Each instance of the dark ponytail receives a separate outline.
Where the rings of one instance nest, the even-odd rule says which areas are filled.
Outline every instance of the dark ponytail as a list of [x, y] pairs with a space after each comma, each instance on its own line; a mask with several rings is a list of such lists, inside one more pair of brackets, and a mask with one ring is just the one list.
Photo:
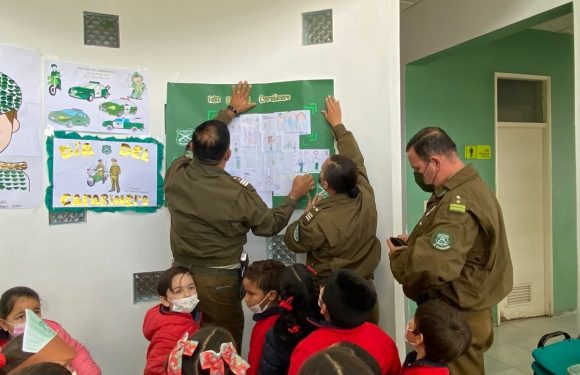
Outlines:
[[345, 193], [352, 198], [356, 198], [360, 192], [357, 186], [358, 180], [358, 170], [355, 163], [350, 158], [339, 155], [335, 155], [329, 158], [323, 171], [323, 178], [328, 184], [330, 188], [334, 190], [338, 194]]

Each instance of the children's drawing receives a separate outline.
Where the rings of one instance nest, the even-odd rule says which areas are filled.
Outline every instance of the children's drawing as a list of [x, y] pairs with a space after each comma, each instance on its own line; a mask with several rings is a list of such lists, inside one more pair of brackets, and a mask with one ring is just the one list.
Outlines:
[[144, 82], [144, 78], [143, 75], [139, 72], [134, 72], [131, 77], [131, 85], [132, 91], [130, 96], [131, 98], [141, 100], [143, 95], [146, 90], [146, 86]]
[[90, 117], [83, 111], [79, 109], [74, 108], [70, 109], [65, 109], [57, 111], [53, 111], [49, 113], [48, 118], [51, 121], [59, 125], [62, 125], [71, 128], [74, 126], [88, 126], [90, 123]]
[[87, 168], [88, 179], [87, 180], [87, 185], [91, 187], [95, 185], [96, 183], [101, 182], [103, 185], [109, 176], [109, 172], [107, 170], [105, 165], [101, 159], [99, 159], [96, 166]]
[[259, 148], [240, 148], [241, 164], [241, 169], [261, 169], [263, 164], [263, 156]]
[[61, 90], [61, 74], [56, 64], [51, 64], [51, 72], [48, 78], [48, 88], [49, 94], [53, 96], [57, 94], [57, 90]]
[[142, 119], [137, 117], [133, 118], [124, 117], [120, 117], [113, 120], [109, 120], [103, 121], [102, 126], [111, 132], [114, 129], [121, 129], [126, 130], [130, 129], [131, 131], [136, 132], [139, 130], [144, 131], [144, 123]]
[[79, 99], [86, 100], [90, 102], [97, 98], [108, 98], [110, 94], [110, 86], [103, 85], [96, 81], [90, 81], [90, 82], [69, 88], [68, 92], [69, 96]]
[[110, 168], [109, 172], [111, 179], [111, 190], [108, 191], [111, 192], [115, 192], [119, 193], [120, 191], [119, 177], [121, 173], [121, 169], [119, 165], [118, 164], [117, 159], [113, 158], [112, 157], [111, 162], [112, 164]]
[[312, 150], [300, 150], [293, 154], [294, 158], [294, 172], [301, 173], [319, 173], [321, 169], [323, 163], [329, 156], [329, 150], [323, 149], [316, 149]]
[[285, 134], [280, 136], [281, 151], [284, 152], [297, 152], [299, 149], [299, 135], [291, 135]]
[[260, 118], [260, 130], [262, 134], [276, 134], [276, 118], [274, 114], [262, 114]]
[[[148, 125], [149, 117], [147, 88], [145, 84], [147, 80], [147, 75], [145, 71], [119, 69], [100, 66], [90, 66], [55, 60], [45, 60], [45, 67], [48, 78], [46, 88], [51, 95], [45, 95], [44, 110], [46, 124], [51, 126], [55, 123], [59, 125], [70, 126], [75, 126], [77, 131], [82, 132], [99, 133], [130, 134], [137, 131], [148, 132]], [[67, 125], [54, 120], [53, 113], [66, 109], [84, 112], [90, 121], [82, 120], [78, 123], [73, 122]], [[58, 87], [62, 87], [62, 92], [68, 94], [59, 94]], [[80, 126], [84, 122], [86, 126]]]
[[249, 115], [241, 118], [241, 139], [242, 147], [261, 147], [261, 137], [259, 121], [259, 115]]
[[278, 136], [274, 134], [263, 134], [262, 137], [262, 150], [265, 152], [279, 152], [281, 149], [281, 138]]
[[310, 111], [291, 111], [289, 112], [278, 112], [276, 115], [276, 124], [278, 133], [283, 134], [310, 134], [311, 132]]
[[6, 74], [0, 72], [0, 153], [3, 152], [10, 143], [12, 139], [12, 134], [18, 131], [20, 127], [20, 123], [17, 117], [18, 111], [22, 103], [22, 92], [18, 84]]
[[28, 166], [26, 162], [4, 162], [0, 161], [0, 191], [30, 191], [30, 179], [26, 172]]
[[137, 113], [138, 108], [134, 102], [127, 98], [119, 98], [114, 100], [101, 103], [99, 106], [100, 110], [105, 112], [110, 115], [120, 117], [124, 115], [133, 115]]

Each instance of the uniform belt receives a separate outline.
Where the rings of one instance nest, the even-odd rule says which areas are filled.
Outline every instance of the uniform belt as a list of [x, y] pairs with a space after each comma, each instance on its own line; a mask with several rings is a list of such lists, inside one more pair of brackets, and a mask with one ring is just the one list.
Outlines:
[[191, 261], [186, 261], [175, 259], [174, 261], [174, 265], [183, 266], [191, 270], [191, 272], [195, 275], [196, 273], [210, 275], [220, 276], [239, 277], [240, 269], [231, 269], [215, 268], [207, 267], [196, 265], [191, 264]]

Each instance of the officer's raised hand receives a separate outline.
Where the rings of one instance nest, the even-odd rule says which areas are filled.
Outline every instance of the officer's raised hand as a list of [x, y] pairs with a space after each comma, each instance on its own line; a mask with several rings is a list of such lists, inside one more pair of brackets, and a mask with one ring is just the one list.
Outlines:
[[256, 106], [256, 103], [250, 102], [250, 97], [252, 86], [246, 81], [241, 81], [237, 83], [239, 84], [232, 85], [232, 93], [230, 102], [227, 108], [232, 118], [242, 113], [246, 112]]
[[325, 101], [326, 101], [326, 110], [323, 110], [322, 112], [326, 120], [332, 127], [336, 127], [337, 125], [342, 124], [342, 115], [340, 103], [337, 99], [332, 96], [328, 96]]
[[306, 175], [300, 175], [295, 177], [293, 181], [291, 190], [288, 196], [292, 199], [297, 200], [308, 193], [309, 191], [313, 189], [315, 185], [313, 177], [308, 174]]

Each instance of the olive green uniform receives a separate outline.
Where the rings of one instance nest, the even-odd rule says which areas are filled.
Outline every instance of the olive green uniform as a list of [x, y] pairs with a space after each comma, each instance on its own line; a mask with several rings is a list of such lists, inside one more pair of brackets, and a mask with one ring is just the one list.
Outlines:
[[[299, 220], [290, 224], [285, 235], [285, 242], [289, 249], [297, 253], [307, 252], [307, 264], [314, 268], [320, 277], [329, 277], [334, 271], [347, 268], [352, 270], [365, 279], [371, 279], [381, 257], [381, 247], [380, 242], [376, 236], [377, 220], [377, 213], [373, 189], [370, 184], [364, 164], [364, 160], [353, 134], [341, 124], [333, 128], [339, 154], [353, 160], [358, 170], [358, 187], [360, 192], [357, 197], [351, 198], [345, 193], [337, 194], [324, 199], [303, 214]], [[378, 308], [374, 313], [373, 321], [378, 321]]]
[[[273, 209], [269, 209], [259, 196], [254, 188], [246, 181], [230, 175], [220, 167], [183, 156], [175, 160], [166, 173], [165, 188], [167, 203], [171, 216], [170, 242], [175, 265], [182, 265], [192, 269], [197, 286], [200, 301], [199, 306], [203, 314], [202, 324], [218, 325], [230, 330], [239, 345], [241, 344], [244, 322], [244, 318], [241, 304], [239, 270], [233, 268], [240, 265], [240, 257], [247, 239], [247, 233], [251, 230], [256, 236], [272, 236], [278, 233], [287, 225], [296, 205], [296, 201], [288, 197], [281, 205]], [[228, 123], [229, 119], [222, 111], [216, 119]]]
[[462, 311], [472, 331], [473, 337], [472, 344], [463, 356], [449, 364], [451, 374], [484, 374], [483, 354], [493, 343], [493, 333], [491, 325], [491, 308], [498, 303], [511, 291], [513, 284], [513, 273], [502, 213], [498, 201], [473, 167], [468, 165], [453, 175], [433, 194], [428, 202], [426, 211], [408, 238], [407, 247], [392, 254], [390, 258], [391, 269], [396, 280], [402, 284], [406, 295], [419, 303], [435, 298], [440, 298]]
[[121, 169], [119, 165], [112, 165], [110, 168], [109, 174], [111, 179], [111, 185], [112, 183], [111, 191], [116, 191], [118, 194], [120, 191], [119, 177], [121, 173]]

